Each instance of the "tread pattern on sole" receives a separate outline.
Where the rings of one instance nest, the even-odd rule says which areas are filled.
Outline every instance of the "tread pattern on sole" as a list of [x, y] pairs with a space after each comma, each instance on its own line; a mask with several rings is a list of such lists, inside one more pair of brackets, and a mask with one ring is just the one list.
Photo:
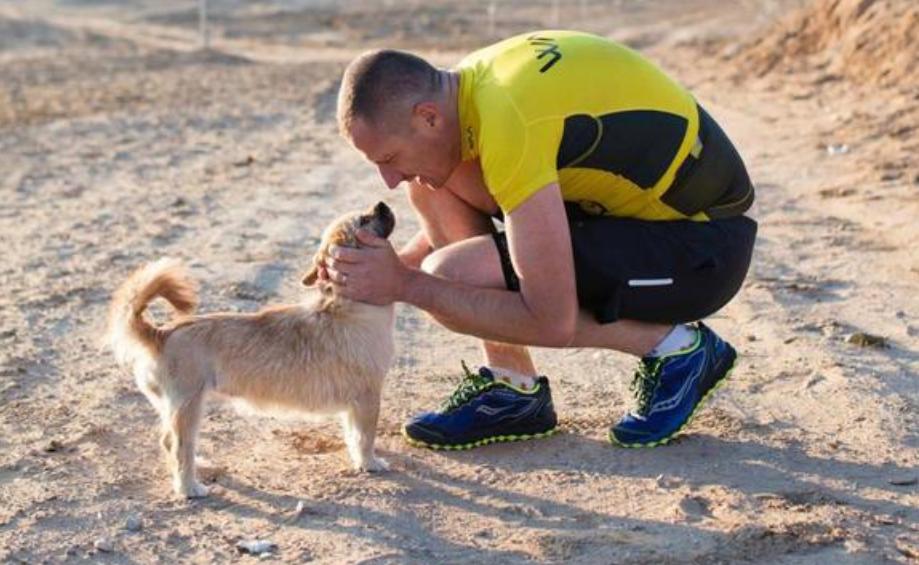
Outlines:
[[513, 434], [493, 436], [472, 442], [461, 444], [437, 444], [424, 442], [410, 437], [407, 433], [405, 426], [402, 429], [402, 435], [409, 444], [418, 447], [436, 450], [451, 451], [456, 451], [467, 450], [483, 446], [494, 443], [521, 441], [546, 438], [551, 436], [558, 432], [559, 428], [557, 426], [547, 431], [531, 434]]

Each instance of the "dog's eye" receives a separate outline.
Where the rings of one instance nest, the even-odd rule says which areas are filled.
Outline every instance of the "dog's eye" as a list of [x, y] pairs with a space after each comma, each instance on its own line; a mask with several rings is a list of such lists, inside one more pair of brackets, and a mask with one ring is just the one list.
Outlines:
[[360, 218], [359, 223], [360, 226], [364, 226], [368, 224], [370, 222], [370, 218], [365, 216]]

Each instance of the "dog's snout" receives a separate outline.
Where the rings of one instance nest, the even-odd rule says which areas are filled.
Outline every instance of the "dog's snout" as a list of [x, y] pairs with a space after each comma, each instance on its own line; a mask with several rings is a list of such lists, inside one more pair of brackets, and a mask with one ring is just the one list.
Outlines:
[[387, 204], [381, 201], [373, 207], [374, 222], [374, 226], [378, 236], [385, 238], [389, 237], [394, 229], [395, 221], [394, 214]]
[[392, 216], [392, 211], [385, 202], [381, 201], [376, 204], [374, 208], [374, 214], [381, 217], [385, 217]]

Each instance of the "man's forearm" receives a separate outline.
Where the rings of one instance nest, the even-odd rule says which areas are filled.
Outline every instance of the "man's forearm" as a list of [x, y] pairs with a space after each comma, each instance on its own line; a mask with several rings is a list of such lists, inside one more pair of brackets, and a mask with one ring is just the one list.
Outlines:
[[551, 320], [541, 320], [528, 307], [522, 294], [501, 289], [478, 288], [428, 274], [418, 270], [411, 270], [406, 277], [401, 300], [426, 311], [448, 329], [489, 340], [517, 344], [556, 347], [567, 345], [561, 342]]

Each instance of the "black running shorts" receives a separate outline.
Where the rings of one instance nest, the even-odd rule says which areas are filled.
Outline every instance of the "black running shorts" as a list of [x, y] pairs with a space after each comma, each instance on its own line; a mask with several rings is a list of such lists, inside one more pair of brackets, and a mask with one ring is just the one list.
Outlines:
[[[593, 313], [598, 323], [609, 323], [622, 319], [667, 323], [681, 323], [705, 318], [723, 307], [739, 290], [749, 268], [757, 227], [757, 222], [743, 215], [703, 222], [688, 221], [654, 221], [587, 215], [576, 205], [566, 204], [573, 249], [579, 305]], [[519, 291], [519, 283], [511, 262], [504, 232], [497, 232], [495, 237], [508, 289]]]

